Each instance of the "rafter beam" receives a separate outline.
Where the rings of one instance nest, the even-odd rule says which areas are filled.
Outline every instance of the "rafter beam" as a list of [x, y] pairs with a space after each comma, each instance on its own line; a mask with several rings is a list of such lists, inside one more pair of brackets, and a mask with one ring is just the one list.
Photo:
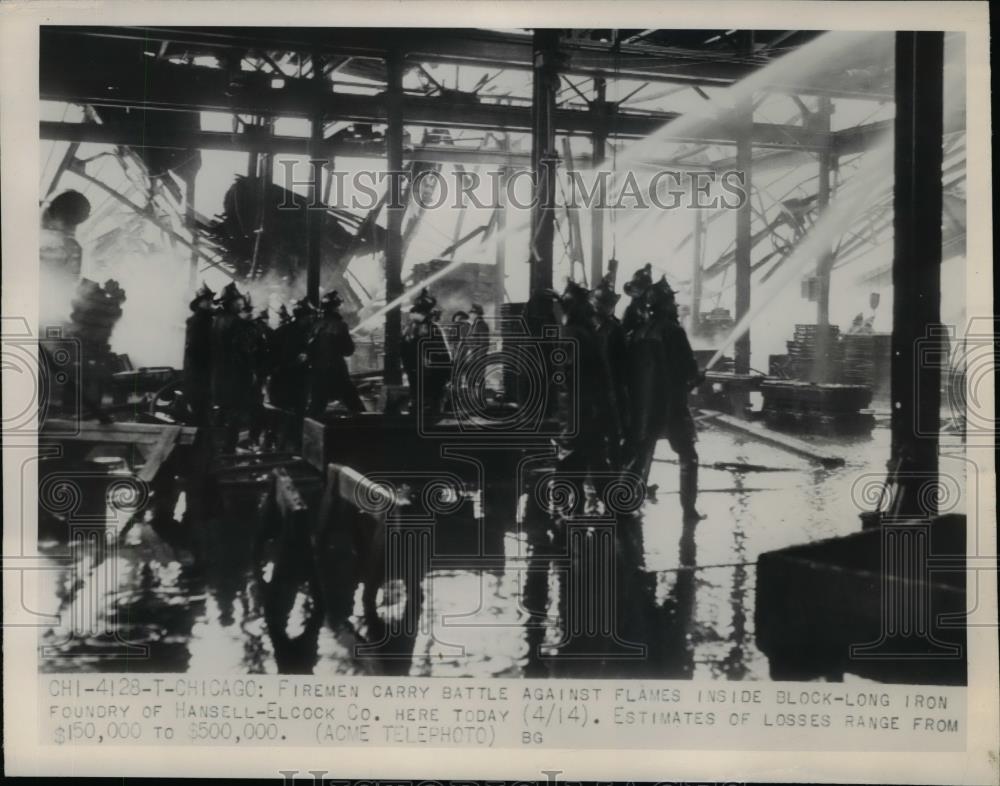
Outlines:
[[[142, 47], [164, 40], [208, 53], [218, 53], [230, 49], [251, 49], [288, 50], [334, 57], [360, 57], [383, 58], [393, 45], [401, 47], [406, 65], [427, 62], [465, 64], [527, 71], [532, 68], [531, 38], [527, 35], [474, 29], [422, 29], [418, 36], [395, 36], [385, 28], [282, 28], [265, 36], [256, 28], [70, 27], [43, 27], [41, 42], [91, 38], [133, 42]], [[615, 50], [607, 44], [579, 39], [562, 39], [558, 48], [561, 73], [579, 76], [630, 79], [666, 83], [726, 86], [738, 82], [768, 63], [769, 57], [735, 57], [722, 53], [621, 42]], [[892, 99], [890, 87], [851, 86], [844, 80], [826, 85], [788, 83], [774, 86], [775, 90], [801, 94], [881, 100]]]
[[[231, 84], [228, 74], [222, 69], [166, 63], [146, 63], [144, 68], [133, 70], [97, 63], [86, 69], [63, 69], [54, 59], [42, 57], [40, 67], [40, 97], [45, 100], [85, 104], [141, 108], [145, 110], [214, 111], [271, 116], [310, 117], [321, 111], [326, 121], [387, 122], [385, 96], [336, 93], [317, 84], [318, 80], [285, 77], [281, 87], [271, 87], [271, 75], [241, 71], [239, 84]], [[410, 94], [403, 97], [403, 113], [406, 124], [528, 133], [531, 129], [531, 107], [427, 97]], [[584, 109], [559, 108], [554, 112], [554, 124], [557, 134], [609, 135], [612, 130], [620, 138], [645, 138], [678, 117], [677, 113], [608, 112], [599, 115]], [[769, 148], [823, 150], [830, 144], [831, 136], [798, 126], [755, 122], [752, 130], [754, 146]], [[663, 141], [692, 141], [736, 144], [735, 132], [724, 124], [715, 124], [711, 132], [665, 135]]]

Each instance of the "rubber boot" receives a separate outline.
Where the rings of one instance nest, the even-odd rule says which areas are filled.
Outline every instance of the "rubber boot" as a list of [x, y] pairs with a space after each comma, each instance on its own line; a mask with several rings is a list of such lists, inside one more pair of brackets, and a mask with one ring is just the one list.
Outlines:
[[680, 499], [683, 511], [684, 521], [694, 521], [704, 518], [697, 510], [696, 505], [698, 482], [698, 462], [694, 461], [680, 461]]

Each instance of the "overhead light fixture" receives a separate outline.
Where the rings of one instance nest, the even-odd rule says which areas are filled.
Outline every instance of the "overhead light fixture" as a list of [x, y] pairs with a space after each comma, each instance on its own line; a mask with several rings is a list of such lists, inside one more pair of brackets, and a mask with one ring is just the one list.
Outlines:
[[279, 89], [285, 87], [285, 79], [281, 77], [272, 77], [270, 81], [270, 87], [273, 89]]

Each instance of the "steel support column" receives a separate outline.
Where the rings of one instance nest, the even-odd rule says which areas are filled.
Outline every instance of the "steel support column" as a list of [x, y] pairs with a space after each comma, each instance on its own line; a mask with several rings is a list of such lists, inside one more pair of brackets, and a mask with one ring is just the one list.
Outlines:
[[[603, 205], [606, 200], [606, 183], [599, 175], [606, 156], [606, 133], [602, 128], [592, 135], [592, 163], [598, 178], [597, 182], [596, 201], [591, 211], [591, 266], [590, 281], [592, 286], [597, 286], [603, 276], [604, 258], [604, 214]], [[606, 89], [606, 80], [602, 78], [594, 78], [594, 86], [596, 95], [591, 107], [591, 111], [605, 113]]]
[[532, 169], [534, 177], [534, 202], [532, 210], [529, 256], [531, 292], [551, 288], [553, 284], [553, 256], [555, 191], [556, 185], [555, 116], [558, 75], [556, 67], [556, 56], [559, 38], [557, 30], [540, 29], [534, 31], [533, 42], [534, 68], [532, 118]]
[[322, 147], [324, 123], [322, 117], [317, 116], [311, 120], [310, 153], [311, 176], [308, 196], [307, 227], [307, 298], [318, 307], [319, 301], [320, 272], [322, 261], [321, 253], [323, 214], [322, 210], [323, 170]]
[[891, 380], [892, 416], [892, 467], [899, 473], [894, 511], [898, 515], [923, 517], [937, 512], [934, 494], [926, 494], [927, 485], [935, 483], [938, 473], [938, 439], [942, 357], [923, 358], [919, 350], [931, 340], [943, 341], [940, 323], [940, 282], [942, 247], [943, 36], [941, 32], [897, 32], [896, 37], [896, 97], [894, 205], [893, 316]]
[[[752, 247], [751, 224], [752, 209], [751, 204], [752, 176], [752, 101], [748, 100], [738, 109], [737, 150], [737, 171], [743, 175], [745, 197], [738, 209], [736, 227], [735, 270], [735, 319], [738, 323], [750, 309], [751, 295], [751, 255]], [[734, 349], [735, 359], [735, 370], [737, 374], [749, 374], [751, 353], [749, 328], [736, 340]]]
[[[262, 177], [268, 189], [273, 182], [274, 178], [274, 150], [268, 150], [264, 152], [264, 160]], [[265, 121], [265, 130], [266, 138], [270, 139], [274, 135], [275, 117], [268, 117]]]
[[[402, 222], [403, 218], [401, 174], [403, 170], [403, 102], [402, 86], [403, 64], [402, 52], [397, 48], [392, 48], [386, 57], [387, 85], [385, 96], [388, 123], [386, 133], [387, 167], [388, 174], [387, 225], [385, 252], [386, 302], [391, 302], [403, 294], [402, 272]], [[389, 385], [400, 385], [402, 380], [400, 361], [401, 325], [401, 309], [393, 308], [385, 314], [384, 347], [384, 384]]]
[[[829, 327], [830, 282], [833, 264], [835, 260], [832, 248], [826, 247], [817, 263], [816, 272], [817, 294], [817, 322], [816, 349], [812, 374], [813, 381], [824, 383], [830, 381], [833, 370], [830, 366], [830, 350], [832, 343]], [[835, 162], [835, 154], [830, 150], [819, 152], [818, 192], [817, 196], [818, 218], [826, 209], [830, 200], [831, 185], [830, 181]], [[819, 128], [828, 133], [830, 129], [833, 103], [826, 97], [820, 98], [817, 122]]]
[[702, 258], [704, 215], [704, 208], [696, 208], [694, 212], [693, 247], [692, 285], [690, 329], [692, 334], [697, 335], [701, 328], [701, 304], [703, 284], [703, 262]]
[[[310, 149], [309, 153], [311, 173], [307, 212], [307, 297], [314, 306], [319, 306], [320, 273], [322, 262], [322, 229], [325, 211], [321, 209], [323, 189], [323, 163], [325, 158], [324, 139], [325, 115], [321, 110], [311, 116]], [[314, 54], [312, 58], [313, 72], [312, 81], [317, 85], [316, 96], [318, 100], [321, 94], [322, 64], [320, 59]]]

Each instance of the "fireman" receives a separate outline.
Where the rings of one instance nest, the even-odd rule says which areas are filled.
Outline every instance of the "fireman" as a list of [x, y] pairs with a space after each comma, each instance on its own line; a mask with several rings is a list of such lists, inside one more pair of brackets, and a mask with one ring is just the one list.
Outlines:
[[293, 317], [284, 303], [278, 310], [278, 326], [274, 329], [271, 339], [269, 378], [267, 384], [267, 398], [270, 405], [280, 411], [269, 425], [268, 438], [273, 445], [298, 448], [302, 431], [298, 421], [288, 416], [296, 411], [296, 406], [301, 406], [302, 390], [305, 384], [300, 372], [304, 364], [300, 356], [301, 347], [300, 336], [301, 325]]
[[561, 314], [561, 338], [571, 341], [575, 351], [565, 353], [566, 360], [560, 369], [556, 411], [561, 435], [556, 439], [557, 455], [557, 473], [567, 475], [578, 488], [578, 499], [584, 499], [582, 482], [585, 477], [590, 477], [599, 499], [613, 474], [609, 446], [619, 444], [621, 435], [612, 386], [608, 384], [607, 366], [594, 325], [594, 311], [587, 289], [570, 280], [558, 301], [558, 310]]
[[211, 407], [212, 356], [211, 351], [215, 293], [204, 282], [189, 305], [193, 313], [186, 321], [183, 367], [184, 393], [194, 424], [198, 426], [204, 426], [208, 424]]
[[647, 310], [645, 299], [646, 294], [652, 284], [651, 264], [647, 264], [635, 272], [632, 279], [623, 287], [624, 291], [631, 299], [623, 315], [622, 326], [627, 338], [646, 320]]
[[286, 306], [282, 304], [278, 311], [278, 326], [274, 329], [271, 339], [271, 349], [269, 361], [267, 391], [269, 403], [277, 408], [288, 410], [292, 408], [292, 392], [289, 385], [289, 370], [296, 361], [295, 340], [295, 324]]
[[451, 364], [450, 355], [439, 326], [434, 322], [433, 315], [436, 310], [437, 301], [425, 287], [414, 301], [409, 313], [410, 320], [402, 336], [401, 357], [410, 390], [412, 412], [419, 408], [426, 415], [435, 416], [440, 413], [447, 384], [451, 378]]
[[[679, 322], [675, 294], [664, 277], [647, 289], [644, 298], [644, 318], [632, 334], [629, 350], [632, 421], [629, 468], [647, 483], [657, 441], [665, 436], [680, 461], [680, 495], [685, 521], [700, 518], [696, 508], [698, 456], [695, 449], [696, 431], [687, 403], [688, 392], [700, 381], [701, 376], [685, 332]], [[656, 486], [647, 485], [648, 494], [655, 494]]]
[[363, 412], [365, 408], [350, 377], [346, 359], [353, 354], [355, 347], [349, 330], [339, 310], [343, 300], [335, 290], [324, 295], [321, 301], [321, 314], [307, 345], [309, 364], [310, 393], [309, 412], [310, 417], [317, 418], [323, 415], [329, 402], [335, 399], [353, 412]]
[[685, 522], [695, 521], [703, 518], [696, 506], [697, 499], [699, 458], [695, 448], [697, 437], [696, 427], [688, 405], [689, 392], [704, 381], [705, 375], [699, 368], [685, 330], [680, 323], [678, 308], [672, 290], [667, 286], [670, 296], [665, 298], [661, 307], [666, 325], [667, 366], [670, 371], [670, 384], [667, 391], [668, 407], [665, 432], [669, 445], [678, 457], [680, 468], [680, 498]]
[[458, 310], [452, 316], [452, 322], [456, 327], [456, 341], [460, 344], [468, 337], [471, 326], [469, 313], [463, 310]]
[[247, 423], [249, 417], [254, 364], [251, 331], [246, 323], [249, 318], [247, 297], [237, 289], [235, 283], [231, 282], [222, 291], [219, 300], [220, 309], [213, 319], [211, 348], [212, 358], [212, 399], [214, 407], [218, 410], [218, 419], [225, 432], [225, 447], [230, 450], [234, 449], [238, 440], [240, 428]]
[[254, 377], [252, 395], [250, 425], [250, 441], [252, 445], [259, 445], [265, 422], [264, 393], [271, 365], [271, 357], [273, 350], [273, 330], [270, 326], [269, 310], [265, 306], [250, 322], [254, 367]]
[[490, 340], [490, 328], [484, 317], [484, 310], [481, 304], [472, 303], [470, 309], [472, 320], [469, 335], [470, 350], [473, 360], [478, 360], [488, 353]]
[[298, 418], [304, 417], [308, 401], [308, 344], [317, 319], [316, 309], [307, 298], [302, 298], [293, 305], [293, 327], [289, 349], [290, 353], [286, 370], [290, 408]]
[[613, 467], [620, 469], [624, 467], [623, 438], [628, 433], [629, 423], [630, 401], [628, 390], [628, 355], [625, 331], [620, 320], [615, 315], [615, 308], [620, 298], [615, 292], [610, 277], [606, 276], [590, 294], [593, 324], [598, 346], [607, 369], [610, 391], [614, 398], [614, 414], [617, 418], [615, 431], [619, 438], [608, 445], [609, 455]]

